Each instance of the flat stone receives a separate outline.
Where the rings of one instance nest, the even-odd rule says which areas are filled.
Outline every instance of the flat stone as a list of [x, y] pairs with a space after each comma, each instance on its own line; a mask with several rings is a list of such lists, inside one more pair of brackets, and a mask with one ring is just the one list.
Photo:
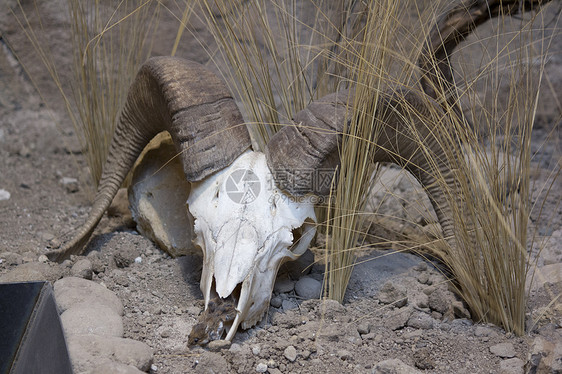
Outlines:
[[298, 306], [297, 302], [292, 299], [287, 299], [282, 301], [282, 309], [286, 311], [296, 309], [298, 308]]
[[405, 364], [405, 363], [398, 359], [390, 359], [381, 361], [376, 364], [370, 374], [421, 374], [422, 372], [410, 366]]
[[227, 350], [231, 347], [231, 342], [227, 340], [213, 340], [208, 343], [207, 348], [209, 351], [214, 352], [218, 352], [222, 350]]
[[0, 277], [0, 283], [5, 282], [16, 282], [39, 281], [56, 281], [60, 276], [60, 269], [55, 269], [48, 264], [34, 261], [30, 262], [24, 263], [14, 267]]
[[556, 342], [552, 342], [539, 336], [534, 339], [529, 350], [528, 357], [528, 361], [526, 365], [526, 369], [528, 373], [562, 373], [562, 342], [558, 341]]
[[284, 353], [285, 358], [287, 358], [290, 362], [294, 362], [295, 361], [297, 356], [297, 352], [295, 347], [291, 345], [292, 346], [289, 346], [285, 349], [283, 355]]
[[266, 363], [258, 363], [256, 366], [255, 371], [259, 373], [266, 373], [268, 369], [268, 367]]
[[10, 192], [4, 189], [0, 189], [0, 201], [7, 200], [9, 200], [11, 196]]
[[71, 271], [72, 276], [89, 280], [91, 280], [93, 275], [92, 264], [90, 260], [86, 259], [82, 259], [80, 260], [79, 260], [72, 266]]
[[501, 343], [491, 346], [489, 349], [491, 353], [502, 358], [511, 358], [515, 356], [516, 354], [515, 349], [512, 343], [506, 342], [505, 343]]
[[413, 312], [406, 323], [410, 327], [418, 329], [425, 329], [423, 330], [432, 329], [434, 326], [435, 320], [427, 314], [422, 312]]
[[501, 361], [500, 364], [500, 374], [524, 374], [524, 363], [521, 359], [517, 358], [509, 358], [511, 359], [506, 359]]
[[75, 192], [79, 191], [79, 184], [77, 179], [75, 178], [67, 177], [63, 177], [61, 180], [61, 184], [64, 186], [65, 190], [69, 193], [75, 193]]
[[378, 296], [379, 301], [384, 304], [392, 304], [399, 308], [407, 304], [408, 300], [406, 291], [404, 287], [399, 285], [394, 284], [394, 283], [390, 281], [386, 282], [380, 290]]
[[107, 373], [116, 374], [146, 374], [146, 373], [133, 366], [124, 364], [118, 362], [112, 361], [106, 361], [101, 364], [97, 365], [97, 366], [87, 374], [109, 374]]
[[297, 295], [305, 299], [316, 299], [320, 298], [321, 293], [322, 289], [322, 283], [319, 281], [310, 277], [303, 277], [299, 279], [295, 285], [295, 291]]
[[385, 326], [390, 329], [394, 331], [403, 328], [407, 324], [409, 319], [412, 314], [412, 309], [408, 308], [404, 308], [396, 312], [392, 312], [385, 320]]
[[95, 282], [76, 277], [67, 277], [54, 282], [54, 291], [55, 297], [60, 313], [75, 305], [84, 303], [89, 304], [95, 304], [107, 306], [121, 316], [123, 315], [123, 305], [117, 296], [111, 291], [99, 284]]
[[66, 335], [79, 334], [91, 334], [118, 337], [123, 337], [123, 323], [121, 318], [118, 313], [111, 308], [107, 306], [99, 304], [82, 303], [73, 306], [62, 313], [61, 318], [62, 324]]
[[[107, 359], [124, 365], [131, 366], [142, 371], [147, 371], [152, 363], [153, 352], [151, 348], [144, 343], [130, 339], [87, 334], [80, 334], [76, 335], [67, 335], [67, 344], [73, 368], [76, 373], [98, 367], [100, 362]], [[114, 371], [107, 371], [104, 373], [111, 373]]]
[[2, 252], [4, 253], [0, 253], [0, 257], [1, 263], [7, 266], [11, 266], [18, 265], [23, 263], [23, 259], [22, 256], [16, 253], [10, 252]]
[[276, 293], [288, 293], [294, 290], [295, 286], [295, 282], [291, 280], [287, 277], [281, 277], [276, 280], [273, 291]]
[[277, 296], [275, 296], [271, 298], [270, 302], [271, 306], [272, 306], [276, 308], [280, 308], [282, 306], [282, 302], [283, 300], [279, 297]]
[[441, 288], [438, 288], [429, 295], [428, 306], [433, 310], [443, 314], [448, 311], [451, 304], [450, 296], [451, 297], [449, 292]]

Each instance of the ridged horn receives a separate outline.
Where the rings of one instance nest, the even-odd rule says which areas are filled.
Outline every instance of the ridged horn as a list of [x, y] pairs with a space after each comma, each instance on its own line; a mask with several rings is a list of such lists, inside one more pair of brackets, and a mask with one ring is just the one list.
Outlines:
[[126, 101], [121, 111], [91, 211], [87, 220], [78, 230], [73, 238], [60, 249], [49, 253], [48, 257], [52, 260], [61, 261], [73, 254], [79, 254], [112, 201], [130, 169], [148, 142], [159, 132], [167, 130], [171, 135], [182, 163], [186, 178], [189, 182], [198, 181], [229, 165], [241, 154], [251, 146], [250, 138], [241, 114], [225, 84], [211, 71], [197, 63], [170, 57], [154, 57], [144, 63], [130, 87]]
[[[396, 163], [404, 167], [416, 177], [428, 194], [445, 236], [451, 245], [455, 245], [453, 231], [452, 211], [448, 200], [437, 179], [456, 191], [455, 160], [445, 153], [451, 145], [444, 139], [438, 139], [438, 133], [427, 127], [427, 122], [419, 119], [439, 113], [435, 89], [444, 90], [445, 96], [454, 110], [458, 110], [458, 105], [452, 91], [454, 84], [449, 57], [454, 48], [480, 24], [491, 18], [504, 14], [515, 14], [523, 8], [533, 9], [551, 0], [463, 0], [455, 5], [437, 21], [425, 44], [418, 62], [422, 74], [421, 85], [425, 94], [410, 91], [380, 94], [378, 106], [384, 126], [376, 141], [378, 146], [372, 161]], [[329, 172], [333, 173], [339, 162], [339, 151], [349, 109], [348, 103], [353, 103], [353, 92], [345, 90], [317, 100], [294, 116], [294, 126], [286, 126], [272, 137], [266, 148], [267, 161], [279, 187], [295, 195], [310, 193], [325, 195], [329, 192], [330, 182]], [[323, 175], [309, 175], [320, 170]]]
[[[453, 230], [449, 203], [436, 178], [436, 166], [440, 174], [438, 179], [453, 187], [456, 180], [454, 173], [455, 168], [449, 164], [450, 157], [445, 154], [447, 148], [436, 132], [429, 128], [423, 118], [433, 117], [442, 110], [433, 100], [412, 92], [400, 92], [393, 94], [381, 94], [379, 106], [383, 125], [377, 139], [372, 139], [377, 145], [372, 162], [391, 162], [402, 166], [416, 177], [427, 192], [442, 228], [445, 237], [452, 238]], [[324, 196], [328, 194], [331, 180], [329, 173], [334, 173], [339, 161], [339, 149], [349, 113], [347, 102], [353, 103], [353, 92], [346, 90], [327, 96], [311, 104], [294, 117], [295, 125], [286, 127], [274, 135], [268, 144], [266, 150], [268, 165], [275, 176], [282, 174], [282, 178], [276, 178], [276, 183], [291, 194], [300, 195], [308, 193]], [[322, 175], [310, 175], [319, 170]], [[424, 151], [419, 145], [423, 141]], [[435, 165], [435, 160], [439, 160], [439, 164]]]
[[418, 65], [422, 71], [421, 82], [424, 92], [435, 100], [438, 96], [436, 90], [443, 92], [451, 105], [458, 110], [453, 90], [454, 86], [453, 73], [450, 62], [450, 56], [453, 50], [478, 26], [490, 19], [502, 15], [513, 15], [523, 10], [534, 10], [552, 0], [463, 0], [453, 5], [451, 9], [438, 19], [424, 45], [418, 61]]

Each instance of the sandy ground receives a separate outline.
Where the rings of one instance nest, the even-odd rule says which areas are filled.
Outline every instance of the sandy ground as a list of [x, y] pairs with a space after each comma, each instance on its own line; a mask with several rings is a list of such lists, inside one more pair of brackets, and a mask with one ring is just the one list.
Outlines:
[[[519, 373], [536, 348], [536, 337], [540, 336], [552, 342], [562, 342], [562, 317], [559, 303], [542, 310], [560, 291], [560, 265], [562, 261], [562, 187], [559, 181], [552, 188], [540, 215], [538, 207], [532, 211], [532, 223], [537, 233], [537, 242], [545, 248], [539, 260], [540, 273], [551, 274], [531, 292], [528, 308], [529, 322], [546, 311], [525, 337], [515, 337], [494, 326], [480, 324], [467, 318], [463, 306], [448, 289], [438, 271], [420, 258], [410, 254], [373, 251], [368, 260], [355, 268], [344, 304], [299, 299], [291, 286], [280, 287], [273, 295], [282, 301], [278, 308], [271, 306], [266, 317], [259, 326], [237, 334], [230, 348], [217, 352], [186, 348], [187, 336], [203, 306], [198, 283], [201, 273], [201, 259], [196, 257], [171, 258], [134, 230], [127, 219], [105, 216], [88, 248], [87, 258], [91, 261], [95, 280], [115, 292], [124, 304], [125, 336], [145, 342], [155, 350], [152, 372], [163, 373], [249, 373], [266, 368], [271, 373], [403, 372], [395, 361], [387, 362], [391, 369], [376, 371], [377, 363], [397, 358], [412, 369], [430, 373]], [[61, 265], [38, 261], [41, 255], [86, 219], [93, 193], [84, 156], [55, 87], [25, 36], [9, 12], [4, 7], [0, 12], [0, 190], [9, 192], [9, 198], [0, 200], [0, 275], [5, 280], [14, 274], [27, 279], [44, 278], [53, 281], [70, 274], [70, 268], [81, 256]], [[543, 201], [545, 183], [551, 180], [550, 170], [560, 170], [560, 119], [562, 83], [562, 40], [553, 44], [553, 53], [546, 70], [551, 88], [543, 93], [537, 116], [537, 126], [533, 136], [533, 150], [538, 153], [533, 160], [533, 199]], [[52, 51], [65, 88], [69, 79], [72, 59], [68, 37], [68, 22], [60, 10], [64, 2], [49, 2], [49, 6], [39, 4], [44, 29], [41, 34]], [[177, 21], [165, 14], [158, 35], [154, 54], [167, 54], [173, 43]], [[205, 62], [209, 59], [192, 38], [185, 38], [178, 52], [179, 56]], [[393, 291], [408, 299], [401, 307], [385, 304], [385, 296]], [[281, 269], [281, 280], [292, 285], [296, 281], [293, 269]], [[195, 23], [192, 28], [202, 39], [211, 40], [205, 29]], [[322, 280], [322, 266], [315, 265], [308, 276]], [[510, 352], [498, 352], [498, 343], [509, 348]], [[34, 80], [41, 90], [43, 100], [30, 81]], [[73, 177], [78, 183], [62, 183]], [[32, 5], [26, 3], [27, 11], [32, 11]], [[413, 190], [407, 189], [401, 194], [408, 195]], [[485, 27], [478, 37], [486, 33]]]

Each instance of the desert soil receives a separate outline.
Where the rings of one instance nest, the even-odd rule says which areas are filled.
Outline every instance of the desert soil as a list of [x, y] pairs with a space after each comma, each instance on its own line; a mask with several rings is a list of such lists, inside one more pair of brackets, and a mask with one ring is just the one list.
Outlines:
[[[543, 354], [543, 369], [548, 359], [554, 373], [562, 367], [562, 318], [560, 301], [547, 305], [561, 291], [562, 239], [562, 183], [554, 184], [539, 216], [538, 208], [531, 213], [533, 229], [543, 250], [538, 262], [538, 277], [530, 293], [528, 308], [528, 333], [523, 336], [515, 336], [497, 327], [472, 321], [463, 305], [448, 288], [444, 278], [434, 266], [415, 255], [378, 249], [370, 252], [354, 270], [344, 304], [300, 297], [293, 287], [300, 276], [322, 281], [322, 265], [311, 266], [309, 274], [298, 274], [302, 263], [282, 268], [268, 313], [258, 326], [238, 333], [230, 346], [215, 351], [186, 347], [187, 336], [204, 306], [198, 283], [201, 273], [201, 260], [198, 256], [173, 259], [136, 232], [129, 218], [117, 215], [104, 217], [87, 249], [87, 254], [61, 264], [48, 262], [42, 255], [84, 221], [90, 208], [93, 192], [84, 156], [57, 90], [32, 46], [6, 6], [0, 9], [0, 189], [0, 281], [44, 279], [51, 281], [77, 274], [71, 270], [76, 261], [87, 258], [93, 273], [93, 280], [117, 294], [124, 306], [124, 336], [147, 343], [154, 351], [151, 373], [249, 373], [259, 371], [273, 373], [402, 373], [418, 371], [428, 373], [522, 373], [533, 366], [528, 362], [534, 352]], [[540, 202], [553, 171], [560, 172], [562, 65], [562, 37], [554, 41], [545, 72], [551, 88], [542, 92], [533, 139], [533, 199]], [[42, 16], [41, 43], [51, 51], [65, 90], [71, 77], [72, 55], [64, 1], [39, 1], [38, 8]], [[154, 55], [166, 55], [171, 50], [178, 22], [165, 11], [156, 39]], [[208, 58], [193, 37], [186, 36], [177, 55], [207, 64]], [[415, 193], [413, 184], [405, 182], [388, 187], [405, 197]], [[191, 27], [197, 37], [211, 44], [211, 37], [202, 25], [194, 21]], [[32, 2], [23, 2], [34, 27], [39, 25]], [[483, 39], [492, 28], [483, 27], [478, 37]], [[540, 339], [559, 344], [555, 347], [539, 343]], [[554, 21], [549, 32], [560, 31]], [[33, 87], [32, 80], [40, 88], [42, 97]], [[9, 6], [16, 7], [17, 1], [8, 1]]]

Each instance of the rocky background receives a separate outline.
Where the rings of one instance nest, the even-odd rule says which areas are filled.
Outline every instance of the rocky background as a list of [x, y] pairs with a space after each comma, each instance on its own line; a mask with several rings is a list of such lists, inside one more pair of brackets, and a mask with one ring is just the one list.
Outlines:
[[[84, 157], [58, 92], [36, 52], [9, 9], [17, 7], [17, 1], [7, 1], [0, 7], [0, 236], [0, 282], [46, 279], [53, 282], [75, 373], [187, 373], [292, 373], [489, 373], [562, 373], [562, 312], [559, 300], [549, 304], [562, 290], [562, 185], [554, 184], [539, 216], [539, 207], [532, 212], [532, 229], [537, 229], [535, 246], [542, 249], [528, 305], [528, 335], [516, 337], [494, 326], [478, 324], [449, 289], [441, 273], [429, 263], [412, 254], [377, 249], [365, 254], [355, 268], [344, 304], [319, 300], [323, 265], [308, 266], [315, 256], [309, 251], [302, 259], [281, 269], [267, 316], [258, 327], [238, 333], [231, 345], [216, 341], [206, 349], [186, 347], [187, 336], [204, 306], [198, 283], [201, 273], [201, 259], [195, 256], [172, 259], [135, 231], [122, 197], [100, 224], [85, 256], [76, 256], [60, 265], [49, 262], [43, 254], [86, 219], [93, 193]], [[553, 169], [560, 171], [560, 125], [562, 81], [562, 37], [551, 46], [553, 53], [546, 66], [550, 89], [542, 93], [533, 142], [533, 199], [540, 201]], [[33, 25], [41, 28], [41, 36], [51, 52], [65, 89], [71, 76], [72, 58], [64, 0], [37, 2], [42, 24], [34, 14], [35, 2], [21, 1]], [[408, 177], [389, 169], [371, 203], [383, 206], [389, 214], [402, 215], [412, 211], [400, 201], [388, 198], [387, 192], [411, 199], [421, 193]], [[165, 12], [156, 39], [154, 55], [169, 55], [179, 21]], [[205, 63], [209, 59], [194, 37], [185, 37], [176, 55]], [[212, 37], [195, 18], [191, 26], [198, 39], [211, 43]], [[474, 38], [486, 38], [486, 24]], [[560, 26], [553, 21], [550, 32]], [[164, 1], [170, 8], [175, 3]]]

